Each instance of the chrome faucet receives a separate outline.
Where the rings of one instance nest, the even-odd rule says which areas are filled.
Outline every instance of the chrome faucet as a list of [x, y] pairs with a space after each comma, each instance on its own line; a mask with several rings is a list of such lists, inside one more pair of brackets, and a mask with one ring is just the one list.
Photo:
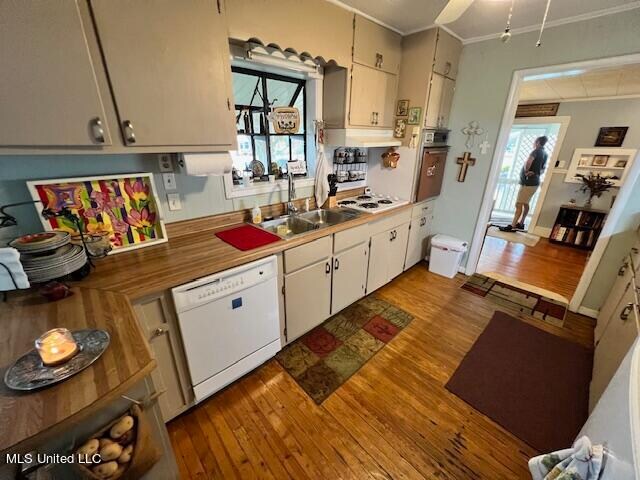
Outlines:
[[287, 214], [291, 215], [298, 212], [298, 208], [294, 205], [293, 201], [296, 195], [295, 188], [294, 177], [292, 172], [288, 172], [288, 195], [287, 210]]

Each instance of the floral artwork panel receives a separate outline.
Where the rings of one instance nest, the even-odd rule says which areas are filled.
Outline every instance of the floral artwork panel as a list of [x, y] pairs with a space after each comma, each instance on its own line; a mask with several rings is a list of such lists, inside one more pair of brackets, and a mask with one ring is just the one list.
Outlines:
[[[42, 219], [46, 230], [66, 231], [72, 234], [100, 235], [108, 234], [112, 249], [116, 252], [167, 241], [167, 237], [159, 204], [156, 198], [152, 174], [132, 174], [120, 176], [107, 176], [88, 178], [77, 178], [28, 182], [33, 198], [42, 201], [42, 207], [57, 212], [67, 208], [80, 219], [81, 233], [72, 221], [64, 217], [54, 217], [47, 220]], [[42, 210], [38, 204], [38, 211]]]

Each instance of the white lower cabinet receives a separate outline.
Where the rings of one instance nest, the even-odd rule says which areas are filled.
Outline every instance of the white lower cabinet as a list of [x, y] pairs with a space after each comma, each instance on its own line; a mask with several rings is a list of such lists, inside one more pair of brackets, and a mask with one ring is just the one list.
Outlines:
[[332, 270], [331, 259], [327, 259], [303, 268], [295, 272], [285, 275], [284, 283], [285, 287], [285, 305], [287, 341], [294, 340], [328, 318], [331, 312], [331, 276]]
[[145, 334], [158, 367], [150, 373], [154, 384], [163, 394], [157, 399], [164, 422], [167, 422], [183, 412], [192, 405], [193, 400], [182, 342], [173, 305], [169, 293], [163, 292], [138, 301], [133, 306], [141, 328]]
[[431, 217], [426, 215], [411, 220], [404, 270], [407, 270], [425, 258], [428, 252], [428, 238], [431, 232]]
[[368, 244], [364, 243], [350, 248], [334, 256], [333, 261], [332, 295], [331, 306], [331, 313], [335, 314], [364, 296], [366, 285], [368, 261], [369, 259], [368, 254], [369, 248]]
[[405, 264], [409, 234], [409, 211], [397, 216], [378, 220], [316, 240], [284, 252], [284, 297], [286, 324], [286, 341], [291, 342], [366, 295], [381, 287], [403, 272]]
[[401, 225], [379, 233], [371, 237], [371, 241], [366, 292], [371, 293], [387, 283], [402, 272], [404, 268], [408, 239], [409, 227], [409, 223], [405, 223]]

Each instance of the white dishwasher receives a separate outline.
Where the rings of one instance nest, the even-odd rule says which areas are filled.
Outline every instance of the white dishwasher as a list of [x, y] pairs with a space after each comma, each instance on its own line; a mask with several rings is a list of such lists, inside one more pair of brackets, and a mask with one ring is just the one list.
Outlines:
[[200, 402], [275, 355], [282, 347], [280, 335], [280, 322], [277, 281], [278, 270], [276, 256], [267, 258], [225, 271], [172, 289], [196, 402]]

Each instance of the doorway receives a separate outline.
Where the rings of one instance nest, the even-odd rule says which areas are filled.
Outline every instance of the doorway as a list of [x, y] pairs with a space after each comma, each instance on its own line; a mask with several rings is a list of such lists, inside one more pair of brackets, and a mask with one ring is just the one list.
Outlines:
[[[542, 172], [541, 179], [542, 188], [544, 189], [546, 174], [550, 166], [555, 164], [559, 150], [570, 120], [568, 117], [559, 117], [551, 119], [547, 117], [536, 117], [515, 120], [509, 133], [508, 142], [503, 157], [494, 197], [494, 201], [490, 219], [492, 224], [505, 225], [511, 223], [516, 211], [516, 199], [519, 187], [520, 173], [534, 147], [535, 139], [545, 135], [548, 139], [545, 149], [548, 155], [547, 168]], [[543, 190], [538, 188], [530, 202], [530, 209], [525, 222], [529, 231], [533, 231], [536, 225], [532, 223], [533, 217], [537, 218], [539, 199]]]
[[[575, 135], [570, 139], [574, 143], [579, 136], [582, 145], [575, 145], [568, 151], [563, 151], [557, 166], [562, 126], [555, 140], [558, 145], [549, 156], [548, 165], [541, 186], [530, 201], [531, 211], [528, 220], [528, 234], [537, 238], [537, 247], [518, 242], [503, 242], [502, 248], [496, 249], [496, 239], [487, 236], [487, 227], [493, 222], [506, 221], [513, 210], [513, 184], [520, 154], [518, 140], [525, 132], [517, 128], [521, 119], [514, 119], [523, 88], [530, 78], [544, 79], [549, 84], [541, 86], [549, 92], [555, 78], [564, 80], [564, 92], [577, 90], [571, 77], [640, 64], [640, 54], [628, 56], [574, 63], [561, 66], [545, 67], [515, 72], [495, 151], [479, 217], [469, 255], [467, 274], [485, 271], [489, 268], [498, 269], [505, 278], [515, 278], [526, 283], [535, 282], [553, 291], [560, 291], [570, 304], [570, 310], [593, 316], [597, 315], [597, 311], [581, 307], [586, 292], [608, 241], [610, 226], [621, 214], [623, 199], [628, 196], [628, 190], [640, 173], [638, 162], [632, 163], [635, 155], [630, 157], [627, 170], [608, 201], [604, 223], [597, 241], [587, 249], [571, 248], [549, 239], [557, 214], [564, 205], [584, 207], [584, 199], [575, 200], [579, 180], [570, 177], [577, 150], [593, 148], [598, 128], [580, 129], [589, 135]], [[565, 187], [561, 202], [552, 209], [546, 208], [551, 200], [542, 205], [551, 183], [556, 190], [548, 194], [551, 199], [558, 198], [558, 185]], [[495, 263], [488, 268], [482, 253], [489, 253], [493, 246]], [[589, 102], [606, 99], [601, 98], [568, 99], [564, 102]], [[557, 116], [534, 119], [540, 124], [556, 122]], [[598, 123], [607, 124], [607, 111], [601, 111], [597, 116]], [[540, 102], [563, 102], [559, 96], [542, 98]], [[591, 82], [602, 88], [602, 82]], [[574, 113], [574, 121], [581, 117]], [[625, 144], [625, 148], [638, 146]]]

